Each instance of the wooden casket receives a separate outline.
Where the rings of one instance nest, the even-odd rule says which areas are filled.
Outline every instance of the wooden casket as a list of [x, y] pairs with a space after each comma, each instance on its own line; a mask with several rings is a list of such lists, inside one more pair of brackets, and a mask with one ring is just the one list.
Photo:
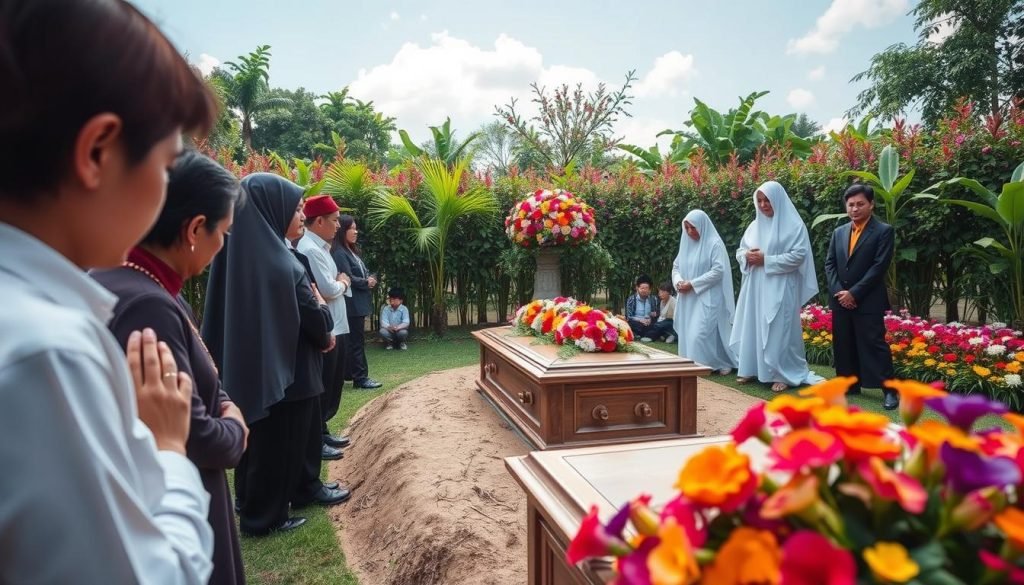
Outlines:
[[557, 346], [539, 343], [535, 338], [512, 336], [510, 327], [500, 327], [473, 332], [481, 347], [480, 371], [476, 386], [518, 429], [531, 445], [538, 450], [678, 438], [696, 435], [697, 377], [708, 374], [711, 369], [676, 355], [650, 348], [644, 353], [599, 353], [581, 354], [569, 359], [559, 359]]

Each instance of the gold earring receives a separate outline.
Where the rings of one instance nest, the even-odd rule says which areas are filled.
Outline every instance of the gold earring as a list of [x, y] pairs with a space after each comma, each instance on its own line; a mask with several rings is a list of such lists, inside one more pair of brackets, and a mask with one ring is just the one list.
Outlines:
[[195, 244], [191, 245], [191, 252], [194, 253], [195, 251], [195, 245], [193, 245]]

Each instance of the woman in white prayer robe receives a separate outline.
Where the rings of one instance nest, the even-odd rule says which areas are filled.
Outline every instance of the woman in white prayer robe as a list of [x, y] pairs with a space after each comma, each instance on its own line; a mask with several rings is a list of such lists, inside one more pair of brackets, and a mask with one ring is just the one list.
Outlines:
[[778, 182], [770, 181], [761, 185], [754, 194], [757, 217], [746, 229], [736, 255], [743, 276], [730, 344], [738, 359], [738, 383], [751, 382], [754, 378], [763, 383], [771, 383], [773, 391], [780, 392], [792, 387], [820, 382], [822, 378], [809, 370], [806, 359], [800, 317], [801, 307], [818, 292], [817, 282], [809, 236], [805, 224], [784, 189]]
[[673, 322], [677, 333], [679, 354], [709, 367], [723, 375], [729, 374], [736, 365], [736, 358], [730, 346], [732, 323], [735, 310], [731, 267], [725, 244], [707, 214], [701, 210], [692, 210], [685, 217], [677, 256], [673, 264], [672, 281], [678, 291]]

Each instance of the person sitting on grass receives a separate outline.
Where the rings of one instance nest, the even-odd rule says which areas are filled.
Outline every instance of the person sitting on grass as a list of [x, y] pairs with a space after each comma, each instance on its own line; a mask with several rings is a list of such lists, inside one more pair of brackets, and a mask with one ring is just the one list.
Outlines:
[[404, 295], [402, 289], [393, 286], [388, 293], [388, 302], [382, 307], [380, 315], [380, 328], [379, 333], [385, 345], [386, 351], [395, 348], [402, 350], [407, 350], [408, 329], [410, 325], [410, 315], [408, 309], [403, 305]]
[[676, 341], [676, 337], [674, 333], [675, 298], [672, 293], [673, 289], [672, 283], [666, 281], [660, 285], [658, 290], [659, 308], [659, 315], [655, 323], [651, 329], [651, 339], [658, 341], [664, 340], [667, 343], [672, 343]]
[[643, 342], [650, 342], [655, 332], [655, 322], [659, 315], [659, 302], [650, 294], [653, 283], [651, 277], [645, 274], [639, 276], [636, 281], [636, 292], [626, 300], [626, 318], [636, 338]]

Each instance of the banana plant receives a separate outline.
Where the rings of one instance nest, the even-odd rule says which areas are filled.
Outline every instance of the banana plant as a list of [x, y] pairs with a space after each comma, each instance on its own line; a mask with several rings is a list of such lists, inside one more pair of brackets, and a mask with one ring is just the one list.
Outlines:
[[672, 150], [663, 156], [656, 144], [646, 150], [637, 146], [626, 144], [618, 144], [617, 148], [635, 156], [634, 161], [642, 174], [652, 176], [661, 171], [665, 164], [672, 164], [683, 169], [689, 168], [689, 156], [693, 150], [694, 142], [687, 140], [682, 140], [678, 136], [673, 139]]
[[[991, 237], [985, 237], [974, 242], [977, 251], [982, 253], [989, 261], [989, 270], [994, 274], [1009, 273], [1011, 298], [1014, 315], [1014, 321], [1017, 326], [1024, 324], [1024, 162], [1012, 172], [1010, 182], [1003, 184], [1001, 192], [996, 194], [974, 179], [959, 177], [936, 183], [914, 198], [935, 200], [940, 203], [965, 207], [977, 215], [998, 225], [1002, 232], [1001, 240]], [[965, 187], [981, 198], [982, 203], [958, 199], [944, 199], [929, 192], [952, 186]]]
[[881, 126], [870, 127], [873, 120], [873, 115], [869, 114], [861, 119], [857, 124], [850, 122], [840, 131], [830, 131], [829, 135], [833, 141], [840, 141], [843, 134], [848, 134], [860, 140], [868, 141], [872, 141], [876, 140], [882, 136], [883, 132]]
[[[898, 241], [899, 233], [896, 223], [905, 208], [915, 198], [902, 196], [915, 176], [915, 169], [911, 169], [904, 175], [900, 177], [900, 158], [897, 151], [890, 145], [885, 147], [879, 157], [878, 175], [865, 171], [846, 171], [840, 176], [856, 178], [872, 186], [875, 196], [876, 213], [880, 206], [885, 222], [894, 227]], [[897, 269], [896, 262], [891, 262], [887, 274], [887, 283], [890, 299], [894, 299], [897, 289]], [[917, 256], [917, 248], [897, 246], [897, 259], [915, 261]], [[847, 217], [846, 213], [821, 214], [812, 221], [811, 229], [824, 222]]]
[[293, 159], [294, 168], [281, 156], [272, 151], [270, 155], [271, 161], [277, 168], [280, 175], [292, 181], [305, 190], [303, 196], [307, 198], [319, 194], [323, 189], [325, 182], [325, 178], [314, 180], [314, 176], [321, 166], [320, 160], [308, 162], [298, 158]]

